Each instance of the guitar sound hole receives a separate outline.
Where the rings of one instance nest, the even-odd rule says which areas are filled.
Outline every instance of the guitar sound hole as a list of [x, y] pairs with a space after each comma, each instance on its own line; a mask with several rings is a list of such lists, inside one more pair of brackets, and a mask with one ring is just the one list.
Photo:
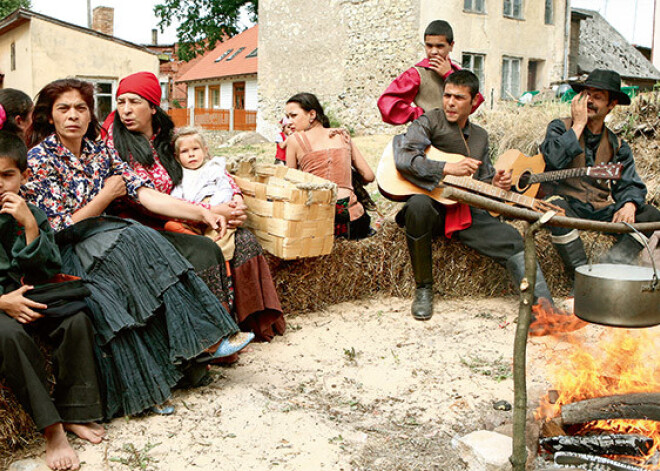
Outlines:
[[532, 175], [530, 171], [524, 171], [519, 177], [518, 182], [516, 186], [517, 186], [518, 191], [523, 192], [529, 187], [529, 183], [531, 176]]

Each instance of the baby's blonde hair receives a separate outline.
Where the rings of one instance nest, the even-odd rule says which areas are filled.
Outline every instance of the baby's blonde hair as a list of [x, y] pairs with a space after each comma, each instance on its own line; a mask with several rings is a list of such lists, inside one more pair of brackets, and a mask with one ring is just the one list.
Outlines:
[[209, 152], [207, 143], [204, 137], [199, 129], [191, 126], [187, 126], [179, 129], [174, 135], [172, 140], [174, 148], [175, 155], [178, 160], [180, 146], [179, 141], [181, 137], [195, 136], [200, 144], [206, 152], [205, 161], [209, 159]]

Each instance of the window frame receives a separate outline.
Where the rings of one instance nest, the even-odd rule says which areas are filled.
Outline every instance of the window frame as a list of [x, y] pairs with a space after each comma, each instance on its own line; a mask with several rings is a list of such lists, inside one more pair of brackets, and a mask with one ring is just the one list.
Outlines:
[[[554, 25], [554, 21], [555, 17], [554, 13], [555, 11], [554, 4], [554, 0], [546, 0], [545, 2], [544, 19], [544, 24], [547, 25]], [[548, 13], [548, 6], [550, 11]]]
[[[501, 78], [500, 99], [509, 101], [513, 100], [517, 100], [521, 93], [521, 86], [520, 82], [521, 78], [522, 63], [523, 59], [521, 57], [509, 56], [502, 56]], [[517, 91], [512, 88], [513, 83], [512, 80], [513, 76], [512, 71], [512, 63], [517, 63], [518, 67], [517, 74]], [[509, 63], [509, 72], [508, 83], [505, 83], [505, 63]]]
[[[472, 52], [467, 51], [462, 53], [461, 58], [461, 67], [466, 68], [472, 71], [479, 79], [479, 87], [481, 91], [485, 90], [485, 70], [486, 54], [482, 53]], [[475, 72], [474, 65], [474, 58], [481, 58], [481, 66], [480, 73]], [[466, 57], [470, 57], [470, 66], [468, 67], [465, 66], [465, 61]]]
[[[519, 20], [524, 20], [524, 14], [523, 16], [524, 7], [523, 0], [503, 0], [503, 16], [507, 18]], [[517, 17], [515, 14], [516, 5], [518, 5], [519, 14]], [[506, 10], [507, 2], [510, 6], [510, 12], [507, 12]]]
[[[469, 13], [482, 14], [486, 14], [486, 0], [464, 0], [463, 11]], [[481, 10], [474, 5], [480, 2], [481, 4]], [[469, 1], [469, 6], [467, 5]]]

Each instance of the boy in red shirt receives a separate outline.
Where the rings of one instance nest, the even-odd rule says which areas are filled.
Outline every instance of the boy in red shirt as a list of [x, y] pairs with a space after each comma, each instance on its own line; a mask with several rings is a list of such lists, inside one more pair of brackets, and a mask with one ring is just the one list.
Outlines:
[[[400, 75], [392, 82], [379, 99], [377, 104], [384, 122], [391, 124], [398, 125], [414, 121], [426, 111], [443, 106], [443, 99], [444, 82], [448, 75], [460, 69], [458, 65], [453, 63], [449, 57], [449, 53], [453, 50], [454, 42], [452, 27], [445, 20], [435, 20], [428, 25], [424, 33], [424, 42], [426, 58]], [[477, 102], [471, 112], [475, 111], [480, 104], [484, 102], [483, 96], [479, 93]]]

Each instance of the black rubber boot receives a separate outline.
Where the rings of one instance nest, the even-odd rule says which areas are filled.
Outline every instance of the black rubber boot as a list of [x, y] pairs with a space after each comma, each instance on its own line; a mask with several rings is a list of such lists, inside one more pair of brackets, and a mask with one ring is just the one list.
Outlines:
[[[506, 263], [507, 270], [515, 282], [518, 288], [525, 274], [525, 252], [519, 252], [509, 258]], [[545, 298], [554, 306], [554, 302], [540, 267], [537, 261], [536, 282], [534, 288], [534, 303], [536, 304], [539, 298]]]
[[433, 295], [432, 256], [432, 233], [428, 233], [416, 238], [406, 234], [407, 242], [416, 283], [416, 289], [411, 309], [411, 312], [414, 318], [421, 321], [429, 320], [433, 314]]
[[635, 264], [638, 255], [644, 246], [639, 242], [629, 235], [623, 235], [620, 240], [615, 243], [607, 253], [603, 259], [603, 263], [620, 264]]
[[564, 264], [569, 275], [573, 276], [575, 269], [580, 266], [588, 264], [588, 261], [581, 238], [578, 238], [564, 244], [553, 243]]

